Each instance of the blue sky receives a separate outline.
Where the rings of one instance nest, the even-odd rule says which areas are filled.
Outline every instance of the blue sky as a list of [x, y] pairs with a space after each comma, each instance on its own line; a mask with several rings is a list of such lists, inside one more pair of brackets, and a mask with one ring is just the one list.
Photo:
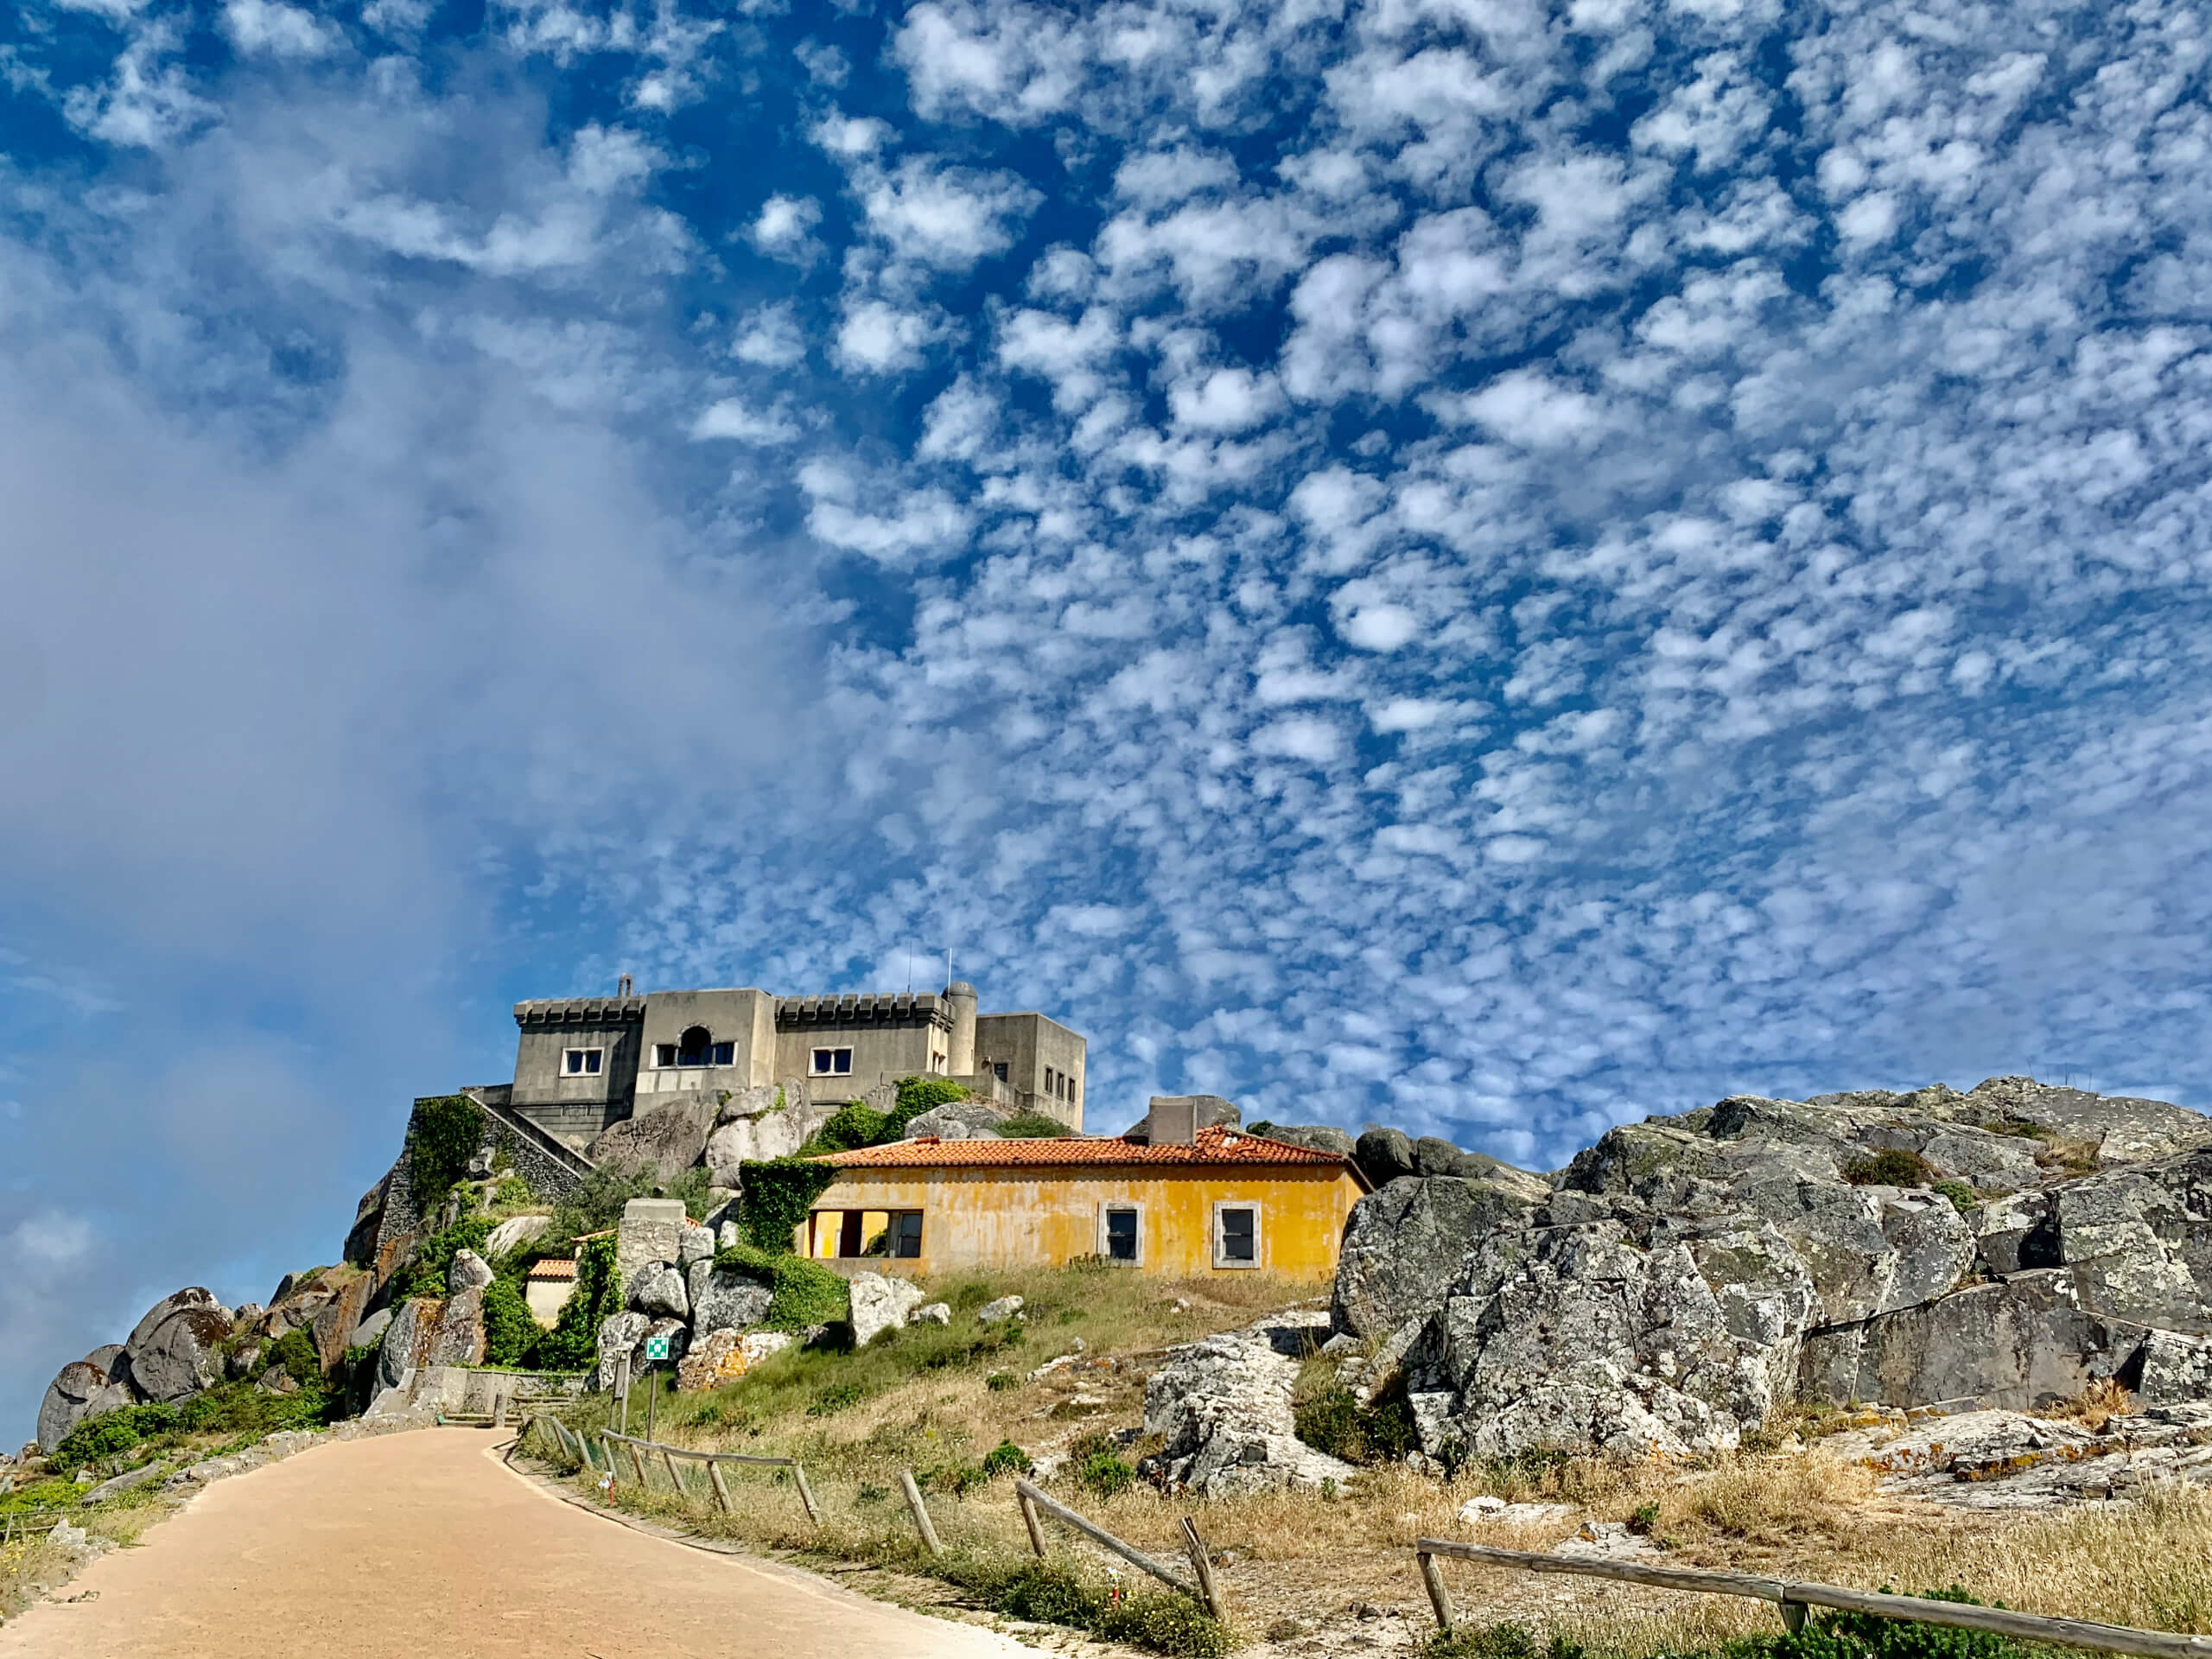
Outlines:
[[1618, 1121], [1719, 1098], [2034, 1071], [2204, 1103], [2212, 238], [2203, 6], [1595, 1], [1512, 3], [719, 5], [36, 0], [0, 22], [0, 967], [12, 1016], [0, 1067], [0, 1400], [23, 1432], [46, 1376], [180, 1283], [260, 1298], [283, 1271], [331, 1257], [418, 1093], [507, 1073], [512, 999], [640, 984], [752, 983], [797, 993], [929, 982], [946, 947], [993, 1006], [1046, 1007], [1090, 1033], [1094, 1127], [1119, 1129], [1154, 1089], [1219, 1090], [1276, 1119], [1395, 1122], [1545, 1166]]

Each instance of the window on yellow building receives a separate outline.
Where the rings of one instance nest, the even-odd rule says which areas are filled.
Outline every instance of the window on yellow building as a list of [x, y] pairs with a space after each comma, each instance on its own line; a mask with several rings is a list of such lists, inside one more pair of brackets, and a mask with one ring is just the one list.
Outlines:
[[1111, 1261], [1135, 1262], [1138, 1255], [1138, 1217], [1135, 1208], [1116, 1207], [1109, 1209], [1107, 1218], [1107, 1256]]
[[1213, 1266], [1217, 1268], [1252, 1268], [1261, 1265], [1261, 1230], [1259, 1205], [1248, 1203], [1219, 1203], [1214, 1205], [1213, 1227]]

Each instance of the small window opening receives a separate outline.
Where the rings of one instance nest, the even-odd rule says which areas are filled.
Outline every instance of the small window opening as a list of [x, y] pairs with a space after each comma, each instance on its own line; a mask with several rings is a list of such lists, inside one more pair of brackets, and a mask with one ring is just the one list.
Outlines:
[[853, 1051], [849, 1048], [817, 1048], [811, 1052], [811, 1074], [820, 1076], [850, 1075], [853, 1065]]
[[655, 1065], [660, 1068], [672, 1068], [677, 1065], [677, 1045], [664, 1043], [655, 1046]]
[[897, 1259], [918, 1259], [922, 1253], [922, 1213], [918, 1211], [896, 1212], [891, 1217], [889, 1255]]
[[564, 1052], [563, 1071], [569, 1076], [595, 1076], [602, 1072], [603, 1050], [596, 1048], [588, 1049], [570, 1049]]
[[711, 1051], [711, 1064], [715, 1066], [728, 1066], [734, 1064], [734, 1042], [720, 1042], [713, 1045]]
[[989, 1069], [998, 1082], [1004, 1083], [1008, 1080], [1009, 1071], [1008, 1063], [1004, 1061], [992, 1063]]
[[702, 1027], [693, 1027], [682, 1033], [677, 1045], [677, 1065], [685, 1067], [702, 1066], [707, 1065], [712, 1050], [712, 1039], [708, 1030]]
[[1249, 1263], [1255, 1260], [1255, 1215], [1252, 1208], [1224, 1208], [1220, 1212], [1221, 1255], [1226, 1262]]
[[1132, 1208], [1109, 1209], [1107, 1217], [1107, 1255], [1112, 1261], [1135, 1262], [1137, 1258], [1137, 1211]]

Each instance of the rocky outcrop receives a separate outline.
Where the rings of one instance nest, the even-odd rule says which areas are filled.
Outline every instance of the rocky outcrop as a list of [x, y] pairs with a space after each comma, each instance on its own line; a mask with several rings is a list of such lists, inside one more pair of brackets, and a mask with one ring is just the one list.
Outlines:
[[1347, 1132], [1333, 1126], [1319, 1125], [1303, 1126], [1268, 1124], [1262, 1133], [1269, 1139], [1350, 1158], [1356, 1156], [1356, 1143]]
[[1776, 1405], [1800, 1397], [2031, 1408], [2113, 1377], [2154, 1406], [2212, 1394], [2212, 1121], [2163, 1103], [2098, 1098], [2007, 1077], [1962, 1094], [1939, 1085], [1904, 1095], [1870, 1090], [1797, 1102], [1746, 1097], [1611, 1130], [1545, 1188], [1526, 1175], [1440, 1175], [1446, 1152], [1384, 1130], [1363, 1135], [1356, 1154], [1370, 1175], [1399, 1172], [1357, 1205], [1348, 1223], [1332, 1309], [1338, 1328], [1382, 1345], [1382, 1356], [1345, 1363], [1363, 1392], [1398, 1373], [1429, 1454], [1503, 1456], [1548, 1447], [1680, 1454], [1732, 1447]]
[[137, 1402], [129, 1384], [122, 1346], [110, 1345], [96, 1350], [85, 1359], [64, 1366], [51, 1383], [36, 1417], [35, 1440], [40, 1451], [50, 1453], [79, 1422], [106, 1411]]
[[179, 1291], [158, 1303], [143, 1316], [124, 1346], [130, 1382], [147, 1401], [175, 1402], [201, 1391], [222, 1380], [221, 1345], [232, 1332], [232, 1313], [205, 1288], [192, 1287]]
[[984, 1304], [977, 1312], [977, 1322], [986, 1325], [993, 1325], [1020, 1319], [1025, 1304], [1020, 1295], [1008, 1295]]
[[601, 1392], [613, 1388], [624, 1358], [632, 1355], [653, 1322], [645, 1315], [631, 1311], [612, 1315], [603, 1321], [597, 1336], [597, 1362], [594, 1379], [594, 1387]]
[[1140, 1464], [1141, 1471], [1172, 1488], [1213, 1497], [1270, 1491], [1318, 1490], [1325, 1479], [1340, 1484], [1356, 1477], [1357, 1469], [1300, 1442], [1294, 1429], [1294, 1392], [1303, 1357], [1327, 1335], [1327, 1314], [1277, 1316], [1242, 1331], [1218, 1334], [1173, 1350], [1146, 1384], [1144, 1429], [1164, 1437], [1163, 1450]]
[[717, 1094], [692, 1092], [676, 1095], [607, 1128], [587, 1145], [585, 1155], [596, 1166], [646, 1168], [661, 1179], [669, 1179], [701, 1161], [721, 1103]]
[[474, 1366], [483, 1363], [487, 1344], [483, 1315], [483, 1288], [473, 1286], [452, 1294], [440, 1308], [423, 1363], [429, 1366]]
[[689, 1319], [690, 1312], [689, 1294], [683, 1273], [671, 1263], [654, 1263], [640, 1269], [630, 1287], [627, 1304], [632, 1310], [653, 1318]]
[[1484, 1239], [1503, 1228], [1519, 1225], [1548, 1191], [1537, 1178], [1523, 1176], [1520, 1182], [1471, 1180], [1452, 1175], [1427, 1179], [1402, 1177], [1359, 1201], [1346, 1221], [1334, 1287], [1333, 1310], [1338, 1327], [1362, 1336], [1385, 1336], [1410, 1319], [1436, 1313], [1470, 1252]]
[[756, 1324], [765, 1318], [772, 1296], [770, 1287], [745, 1274], [717, 1269], [710, 1259], [692, 1264], [687, 1284], [695, 1338], [717, 1330], [740, 1330]]
[[379, 1345], [378, 1366], [378, 1391], [403, 1388], [424, 1364], [436, 1329], [439, 1303], [421, 1299], [411, 1299], [402, 1305], [391, 1319]]
[[995, 1135], [998, 1125], [1013, 1115], [1011, 1109], [976, 1096], [941, 1104], [907, 1121], [901, 1138], [910, 1140], [929, 1137], [949, 1141], [978, 1139]]
[[899, 1328], [906, 1323], [908, 1316], [925, 1298], [922, 1287], [911, 1281], [865, 1272], [854, 1274], [850, 1282], [850, 1319], [855, 1347], [864, 1347], [886, 1331]]
[[702, 1157], [716, 1185], [733, 1189], [741, 1186], [740, 1166], [745, 1161], [766, 1160], [794, 1154], [839, 1108], [839, 1103], [808, 1103], [804, 1083], [795, 1077], [779, 1084], [740, 1090], [719, 1104]]
[[493, 1229], [486, 1240], [486, 1253], [490, 1259], [497, 1260], [512, 1252], [523, 1245], [534, 1243], [545, 1233], [552, 1222], [549, 1215], [524, 1215], [511, 1217], [500, 1222]]
[[455, 1294], [468, 1289], [480, 1290], [493, 1283], [494, 1275], [488, 1263], [474, 1251], [464, 1249], [456, 1252], [448, 1273], [448, 1285]]

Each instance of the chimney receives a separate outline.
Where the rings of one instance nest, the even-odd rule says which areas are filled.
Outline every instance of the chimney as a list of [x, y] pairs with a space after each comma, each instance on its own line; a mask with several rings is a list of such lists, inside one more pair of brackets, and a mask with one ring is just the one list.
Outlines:
[[618, 997], [627, 999], [632, 995], [632, 980], [631, 975], [624, 974], [620, 976], [618, 982]]
[[1170, 1145], [1193, 1146], [1199, 1123], [1199, 1096], [1152, 1097], [1148, 1115], [1149, 1144], [1159, 1146]]

